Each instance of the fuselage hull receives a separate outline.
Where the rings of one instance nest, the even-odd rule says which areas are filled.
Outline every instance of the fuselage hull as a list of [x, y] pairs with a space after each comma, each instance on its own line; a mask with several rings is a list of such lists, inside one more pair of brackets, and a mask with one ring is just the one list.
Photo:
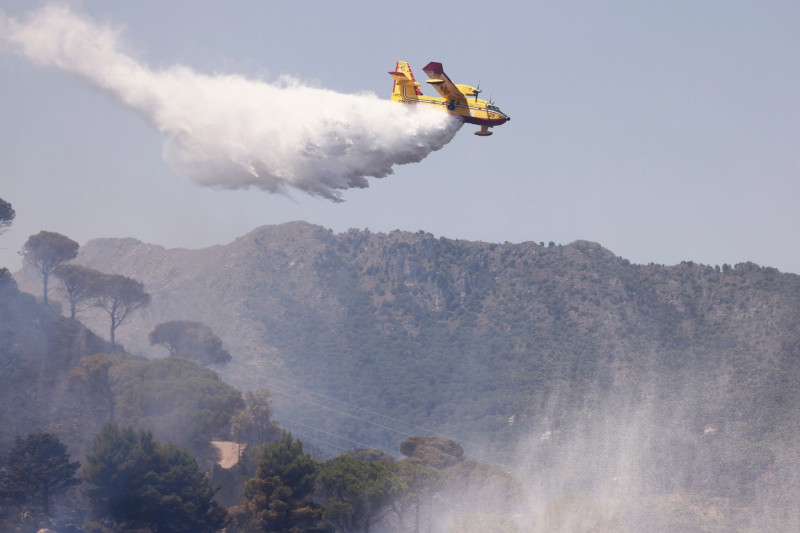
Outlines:
[[487, 101], [479, 99], [472, 100], [468, 100], [468, 105], [460, 104], [454, 101], [448, 101], [443, 98], [418, 95], [412, 89], [410, 94], [407, 86], [403, 86], [401, 91], [402, 99], [396, 100], [403, 103], [412, 104], [422, 104], [435, 106], [456, 116], [467, 123], [484, 126], [498, 126], [503, 124], [509, 120], [508, 116], [498, 110], [487, 109], [492, 104]]

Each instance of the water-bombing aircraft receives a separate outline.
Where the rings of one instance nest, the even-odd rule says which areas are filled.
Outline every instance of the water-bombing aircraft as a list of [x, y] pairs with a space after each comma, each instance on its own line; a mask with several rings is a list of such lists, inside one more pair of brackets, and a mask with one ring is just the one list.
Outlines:
[[394, 86], [391, 99], [398, 102], [414, 104], [430, 104], [444, 109], [468, 123], [480, 125], [481, 129], [474, 135], [485, 136], [493, 135], [489, 127], [501, 125], [510, 120], [509, 116], [505, 114], [490, 101], [478, 99], [479, 88], [461, 84], [454, 84], [444, 72], [440, 62], [431, 62], [422, 69], [430, 77], [426, 82], [432, 85], [442, 97], [432, 97], [423, 95], [410, 67], [408, 61], [397, 61], [396, 70], [388, 73], [394, 78]]

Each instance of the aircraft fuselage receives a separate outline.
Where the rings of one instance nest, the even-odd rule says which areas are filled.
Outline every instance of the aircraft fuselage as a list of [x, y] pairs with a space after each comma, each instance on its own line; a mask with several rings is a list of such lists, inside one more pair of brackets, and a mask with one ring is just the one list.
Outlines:
[[480, 92], [478, 88], [467, 85], [453, 83], [443, 70], [441, 63], [431, 62], [423, 69], [429, 78], [426, 82], [434, 87], [440, 96], [434, 97], [423, 95], [420, 89], [420, 85], [415, 79], [410, 66], [407, 61], [397, 61], [396, 70], [388, 73], [395, 80], [391, 100], [403, 103], [416, 105], [420, 104], [434, 106], [456, 116], [465, 122], [481, 126], [481, 130], [475, 133], [482, 136], [492, 135], [488, 128], [501, 125], [510, 120], [509, 116], [504, 113], [490, 101], [484, 100], [477, 97]]
[[397, 100], [404, 103], [417, 104], [424, 104], [437, 106], [452, 114], [456, 115], [465, 122], [471, 124], [491, 126], [499, 126], [510, 120], [510, 117], [505, 114], [498, 108], [488, 101], [480, 99], [468, 98], [467, 105], [459, 103], [454, 100], [447, 100], [441, 97], [433, 97], [422, 95], [417, 95], [415, 91], [411, 90], [409, 95], [409, 86], [402, 86], [402, 100]]

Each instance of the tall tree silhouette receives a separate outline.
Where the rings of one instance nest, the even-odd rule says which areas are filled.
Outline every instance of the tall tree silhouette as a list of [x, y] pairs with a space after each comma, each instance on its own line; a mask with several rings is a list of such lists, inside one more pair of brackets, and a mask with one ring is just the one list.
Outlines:
[[115, 332], [134, 311], [149, 304], [151, 299], [150, 295], [145, 291], [142, 283], [134, 279], [125, 276], [112, 274], [102, 276], [91, 284], [90, 294], [95, 300], [95, 304], [108, 314], [110, 321], [110, 342], [115, 345]]
[[52, 275], [59, 279], [61, 283], [57, 291], [68, 303], [70, 307], [70, 318], [75, 319], [78, 311], [82, 310], [82, 306], [89, 297], [91, 293], [92, 284], [101, 279], [105, 275], [98, 271], [81, 265], [73, 264], [61, 264], [53, 270]]
[[12, 204], [0, 198], [0, 234], [7, 230], [11, 225], [16, 214], [13, 208], [12, 209]]
[[30, 498], [39, 499], [45, 516], [49, 516], [51, 497], [58, 492], [62, 491], [73, 485], [80, 484], [80, 479], [74, 476], [80, 466], [80, 462], [70, 462], [66, 447], [53, 433], [36, 433], [25, 438], [17, 437], [15, 444], [10, 451], [7, 462], [12, 481], [21, 492]]
[[36, 268], [43, 277], [43, 304], [48, 305], [48, 282], [51, 272], [59, 265], [76, 257], [79, 249], [79, 244], [65, 236], [54, 232], [43, 231], [29, 237], [20, 252], [27, 262]]

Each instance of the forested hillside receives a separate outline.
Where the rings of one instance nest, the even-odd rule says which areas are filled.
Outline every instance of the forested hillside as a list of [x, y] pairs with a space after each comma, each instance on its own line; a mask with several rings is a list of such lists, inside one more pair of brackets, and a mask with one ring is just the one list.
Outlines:
[[715, 389], [708, 399], [719, 397], [719, 387], [736, 396], [743, 410], [749, 394], [763, 394], [771, 376], [786, 374], [797, 350], [800, 309], [800, 277], [749, 263], [719, 267], [685, 263], [673, 266], [634, 265], [593, 243], [577, 242], [569, 245], [497, 244], [450, 240], [421, 233], [351, 231], [340, 235], [303, 223], [260, 228], [230, 244], [202, 250], [169, 250], [127, 239], [95, 240], [84, 246], [78, 260], [89, 266], [142, 279], [154, 300], [121, 335], [122, 343], [133, 352], [151, 352], [145, 335], [168, 316], [208, 323], [236, 356], [227, 371], [233, 377], [289, 378], [305, 387], [394, 413], [396, 405], [409, 420], [427, 420], [486, 430], [497, 417], [532, 421], [558, 390], [563, 397], [565, 387], [583, 393], [588, 385], [609, 390], [644, 389], [644, 382], [684, 388], [700, 376]]
[[98, 337], [78, 321], [61, 317], [56, 309], [44, 307], [33, 295], [19, 291], [13, 278], [0, 279], [0, 418], [0, 451], [8, 449], [16, 436], [46, 429], [60, 436], [80, 455], [89, 449], [94, 436], [106, 422], [122, 422], [151, 430], [158, 436], [186, 446], [202, 456], [208, 449], [211, 436], [228, 433], [228, 418], [243, 405], [240, 392], [221, 381], [216, 373], [189, 360], [175, 357], [153, 360], [132, 356]]
[[61, 317], [58, 313], [39, 304], [33, 295], [20, 292], [11, 276], [4, 277], [0, 268], [0, 421], [0, 455], [11, 446], [15, 437], [47, 428], [68, 440], [79, 450], [88, 450], [94, 431], [102, 425], [103, 417], [99, 408], [82, 394], [73, 390], [69, 378], [70, 371], [82, 357], [99, 352], [113, 353], [119, 351], [77, 322]]
[[[426, 232], [378, 234], [354, 229], [342, 234], [299, 222], [257, 229], [229, 244], [201, 250], [167, 249], [129, 239], [101, 239], [85, 244], [76, 261], [89, 267], [142, 280], [153, 301], [118, 332], [118, 340], [130, 352], [151, 357], [162, 349], [148, 343], [148, 333], [165, 320], [196, 321], [211, 326], [233, 358], [221, 371], [225, 380], [243, 389], [270, 389], [278, 421], [328, 456], [353, 448], [377, 448], [396, 456], [402, 442], [413, 435], [439, 435], [455, 438], [469, 457], [516, 473], [530, 494], [558, 516], [586, 507], [608, 522], [603, 501], [623, 502], [625, 522], [640, 531], [662, 524], [718, 522], [719, 528], [797, 523], [791, 499], [800, 487], [800, 459], [795, 452], [800, 402], [800, 277], [750, 263], [710, 266], [685, 262], [674, 266], [636, 265], [591, 242], [498, 244], [436, 238]], [[84, 310], [82, 319], [99, 333], [106, 328], [103, 318]], [[38, 279], [25, 270], [17, 277], [24, 288], [36, 293]], [[601, 500], [563, 500], [565, 494], [587, 495]]]
[[396, 453], [398, 442], [423, 428], [478, 444], [467, 452], [503, 464], [519, 459], [521, 446], [538, 458], [541, 435], [564, 435], [566, 431], [610, 431], [606, 425], [632, 430], [626, 416], [648, 421], [646, 437], [652, 440], [658, 427], [677, 440], [727, 434], [758, 443], [792, 433], [798, 399], [800, 336], [800, 277], [751, 264], [709, 266], [685, 262], [675, 266], [636, 265], [591, 242], [498, 244], [452, 240], [424, 233], [351, 231], [341, 234], [299, 222], [257, 229], [230, 244], [202, 250], [170, 250], [128, 239], [99, 239], [83, 247], [77, 261], [88, 266], [141, 279], [152, 295], [152, 305], [120, 333], [121, 342], [134, 353], [152, 353], [145, 335], [166, 318], [200, 321], [212, 327], [234, 356], [223, 375], [240, 388], [264, 387], [273, 390], [277, 417], [286, 426], [330, 444], [351, 448], [354, 441]]

